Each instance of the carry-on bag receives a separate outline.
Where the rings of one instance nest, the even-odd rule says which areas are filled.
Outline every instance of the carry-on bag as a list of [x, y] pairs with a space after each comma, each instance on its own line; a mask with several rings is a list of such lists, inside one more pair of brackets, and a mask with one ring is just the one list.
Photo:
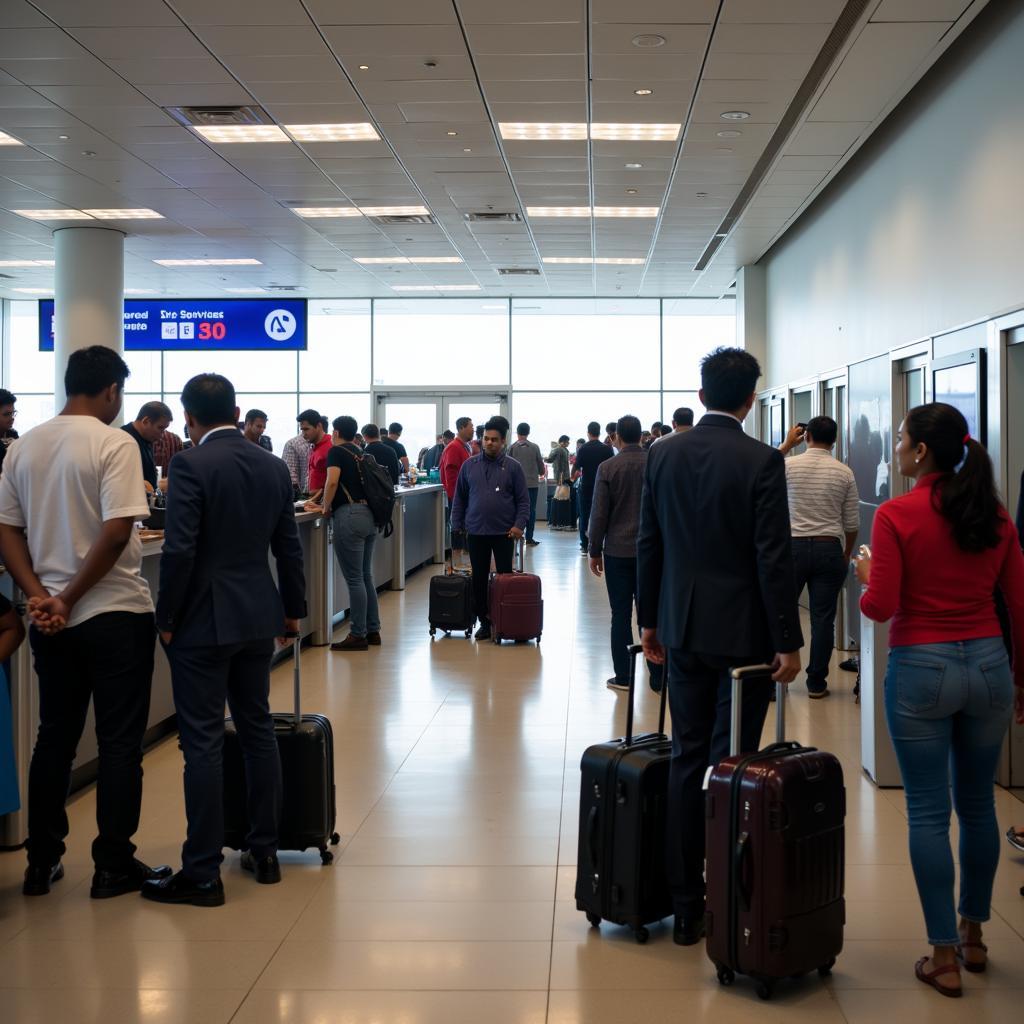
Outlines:
[[435, 637], [437, 629], [442, 629], [447, 637], [454, 631], [464, 631], [466, 637], [470, 637], [476, 618], [472, 574], [468, 571], [454, 569], [451, 558], [446, 562], [444, 574], [431, 577], [429, 587], [428, 616], [430, 637]]
[[763, 665], [733, 669], [730, 756], [710, 773], [706, 797], [707, 954], [717, 968], [719, 983], [731, 986], [737, 973], [748, 975], [758, 983], [758, 996], [769, 999], [776, 981], [816, 971], [823, 977], [829, 974], [842, 949], [845, 918], [844, 887], [844, 840], [845, 794], [841, 764], [833, 755], [785, 739], [785, 686], [778, 684], [776, 698], [776, 742], [756, 753], [740, 755], [741, 690], [745, 680], [769, 676], [772, 668]]
[[541, 580], [539, 576], [524, 571], [524, 541], [520, 539], [515, 542], [516, 566], [512, 573], [493, 574], [489, 579], [488, 599], [492, 641], [497, 644], [506, 639], [517, 641], [540, 640], [543, 627], [543, 606]]
[[[323, 865], [332, 863], [334, 856], [328, 847], [340, 843], [340, 837], [335, 831], [336, 814], [333, 735], [331, 723], [326, 716], [301, 713], [300, 637], [296, 634], [287, 634], [294, 639], [294, 713], [272, 713], [274, 728], [280, 753], [283, 781], [283, 793], [278, 850], [303, 851], [312, 848], [319, 850]], [[246, 849], [248, 832], [247, 793], [243, 753], [233, 721], [229, 718], [225, 721], [223, 789], [224, 797], [225, 846], [237, 850]]]
[[556, 530], [574, 530], [575, 526], [573, 513], [571, 491], [569, 485], [560, 481], [555, 488], [550, 506], [550, 513], [548, 519], [548, 528]]
[[673, 906], [665, 864], [668, 779], [672, 744], [665, 734], [666, 690], [661, 691], [658, 732], [633, 736], [636, 666], [643, 647], [631, 645], [626, 737], [588, 747], [582, 757], [577, 879], [575, 889], [576, 906], [595, 928], [604, 920], [630, 927], [641, 944], [648, 940], [648, 925], [672, 914]]

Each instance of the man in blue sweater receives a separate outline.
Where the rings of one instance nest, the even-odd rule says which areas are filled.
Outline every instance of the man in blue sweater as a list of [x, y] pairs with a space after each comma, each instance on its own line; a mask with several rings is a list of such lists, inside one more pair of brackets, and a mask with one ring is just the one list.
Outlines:
[[529, 496], [524, 473], [520, 465], [503, 451], [510, 423], [503, 417], [495, 415], [484, 426], [481, 453], [470, 458], [463, 464], [457, 480], [451, 510], [451, 527], [453, 536], [468, 530], [468, 545], [473, 575], [475, 600], [481, 625], [476, 634], [477, 641], [491, 638], [491, 625], [488, 613], [488, 578], [492, 553], [498, 573], [512, 572], [514, 544], [523, 537], [530, 513]]

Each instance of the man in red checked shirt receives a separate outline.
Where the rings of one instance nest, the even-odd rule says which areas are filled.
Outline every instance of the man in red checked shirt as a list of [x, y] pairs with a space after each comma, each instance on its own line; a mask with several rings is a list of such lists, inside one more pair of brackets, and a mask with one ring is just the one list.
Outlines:
[[[447, 495], [446, 514], [446, 523], [450, 516], [450, 509], [454, 496], [457, 480], [462, 466], [471, 456], [470, 444], [474, 435], [474, 426], [470, 417], [461, 417], [456, 420], [456, 436], [444, 449], [439, 464], [441, 482]], [[462, 549], [462, 536], [452, 539], [453, 552]]]

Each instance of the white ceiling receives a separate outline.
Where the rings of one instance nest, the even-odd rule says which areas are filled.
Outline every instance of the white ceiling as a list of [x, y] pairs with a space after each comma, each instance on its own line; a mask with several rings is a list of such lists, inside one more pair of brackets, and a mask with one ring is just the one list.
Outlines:
[[[0, 147], [0, 260], [52, 259], [52, 226], [9, 213], [12, 208], [153, 208], [167, 219], [127, 223], [125, 286], [177, 295], [219, 295], [227, 289], [293, 285], [309, 297], [394, 296], [391, 285], [478, 284], [483, 295], [586, 295], [717, 296], [728, 290], [739, 267], [759, 259], [981, 8], [986, 0], [871, 0], [732, 229], [702, 273], [694, 269], [772, 137], [846, 4], [840, 0], [365, 0], [0, 0], [0, 128], [25, 144]], [[383, 138], [375, 142], [210, 145], [168, 116], [164, 106], [259, 104], [280, 124], [372, 121]], [[684, 127], [678, 142], [502, 141], [497, 122], [589, 122], [680, 122]], [[527, 206], [660, 206], [659, 219], [526, 219], [520, 224], [466, 223], [464, 213], [486, 210], [524, 212]], [[437, 224], [378, 227], [363, 218], [301, 220], [289, 205], [428, 205]], [[0, 297], [30, 298], [14, 289], [51, 287], [52, 268], [1, 269]], [[154, 258], [257, 258], [258, 267], [164, 269]], [[353, 256], [462, 256], [464, 264], [360, 266]], [[543, 264], [542, 257], [643, 257], [643, 266]], [[663, 46], [641, 50], [630, 41], [640, 34], [664, 36]], [[539, 268], [537, 277], [499, 277], [497, 267]], [[738, 109], [751, 113], [743, 122], [728, 122], [720, 113]]]

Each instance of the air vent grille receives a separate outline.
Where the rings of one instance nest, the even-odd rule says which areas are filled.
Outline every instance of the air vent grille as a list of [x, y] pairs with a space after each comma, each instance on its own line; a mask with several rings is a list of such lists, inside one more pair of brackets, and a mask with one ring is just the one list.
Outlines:
[[188, 126], [272, 125], [277, 122], [259, 106], [236, 106], [220, 105], [218, 106], [184, 106], [163, 108], [181, 124]]
[[301, 286], [289, 285], [269, 284], [267, 288], [274, 291], [287, 292], [294, 292], [300, 290]]
[[540, 270], [536, 268], [497, 268], [497, 274], [504, 276], [539, 276]]
[[379, 225], [427, 225], [436, 223], [433, 217], [428, 214], [419, 214], [415, 215], [389, 215], [369, 217], [368, 220], [372, 223]]
[[464, 214], [464, 219], [468, 222], [487, 222], [510, 223], [518, 223], [523, 221], [522, 216], [516, 212], [478, 211]]

